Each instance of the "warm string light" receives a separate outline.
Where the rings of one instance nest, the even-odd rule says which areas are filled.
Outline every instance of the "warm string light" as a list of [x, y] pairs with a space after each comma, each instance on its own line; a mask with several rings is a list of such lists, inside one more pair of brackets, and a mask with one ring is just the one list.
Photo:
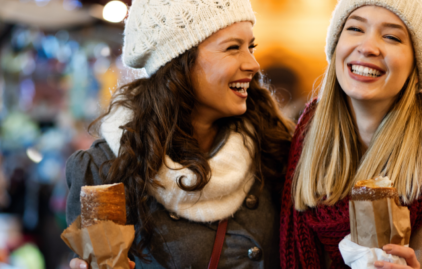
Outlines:
[[123, 2], [119, 1], [110, 1], [104, 6], [103, 13], [103, 18], [108, 21], [110, 22], [117, 23], [123, 21], [127, 14], [128, 9], [126, 5]]

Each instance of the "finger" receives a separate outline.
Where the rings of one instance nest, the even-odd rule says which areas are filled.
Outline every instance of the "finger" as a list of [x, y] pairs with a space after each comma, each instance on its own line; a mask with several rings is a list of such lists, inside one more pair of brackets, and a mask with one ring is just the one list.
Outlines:
[[412, 269], [411, 267], [404, 265], [393, 264], [391, 263], [380, 261], [376, 261], [374, 264], [375, 268], [380, 269]]
[[69, 265], [71, 269], [86, 269], [88, 268], [87, 263], [83, 260], [76, 258], [75, 258], [71, 260]]
[[384, 251], [388, 254], [396, 255], [405, 259], [408, 266], [412, 268], [420, 268], [420, 265], [417, 259], [414, 251], [412, 248], [393, 244], [388, 244], [383, 247]]

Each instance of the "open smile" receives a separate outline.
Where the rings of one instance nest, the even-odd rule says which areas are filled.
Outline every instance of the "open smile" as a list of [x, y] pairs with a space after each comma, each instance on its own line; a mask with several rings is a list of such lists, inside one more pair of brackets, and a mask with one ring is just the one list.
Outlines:
[[240, 80], [229, 83], [229, 87], [236, 95], [240, 97], [245, 98], [248, 96], [247, 90], [250, 86], [250, 83], [251, 79], [244, 79]]
[[351, 78], [362, 82], [372, 82], [377, 80], [385, 74], [386, 72], [379, 67], [378, 66], [366, 63], [352, 62], [347, 64], [349, 72], [349, 74]]

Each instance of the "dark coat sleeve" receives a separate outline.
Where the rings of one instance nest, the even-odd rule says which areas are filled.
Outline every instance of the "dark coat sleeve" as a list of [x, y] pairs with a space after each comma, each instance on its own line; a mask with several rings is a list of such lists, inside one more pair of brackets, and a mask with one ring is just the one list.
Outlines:
[[[80, 191], [82, 186], [89, 185], [98, 185], [102, 184], [102, 179], [101, 181], [99, 170], [102, 164], [107, 161], [114, 158], [114, 155], [105, 140], [97, 140], [92, 145], [90, 149], [86, 150], [80, 150], [72, 154], [67, 161], [66, 166], [66, 179], [69, 190], [66, 208], [66, 218], [68, 226], [77, 218], [81, 211], [80, 202]], [[108, 165], [104, 165], [102, 171], [105, 176], [109, 167]]]

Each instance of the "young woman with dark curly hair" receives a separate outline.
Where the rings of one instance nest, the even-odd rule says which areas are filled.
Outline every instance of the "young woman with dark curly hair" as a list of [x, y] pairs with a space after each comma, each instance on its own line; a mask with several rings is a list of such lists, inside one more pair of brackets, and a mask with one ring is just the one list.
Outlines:
[[[145, 67], [150, 77], [136, 80], [120, 89], [115, 95], [107, 112], [97, 120], [103, 139], [97, 140], [89, 150], [75, 152], [68, 161], [66, 171], [69, 193], [67, 207], [67, 219], [69, 226], [81, 212], [79, 199], [81, 186], [121, 182], [125, 184], [128, 224], [135, 224], [136, 236], [130, 256], [138, 268], [205, 268], [209, 265], [218, 226], [227, 225], [218, 268], [275, 268], [279, 266], [278, 246], [279, 194], [291, 139], [292, 124], [281, 115], [277, 104], [259, 72], [259, 66], [254, 57], [255, 40], [252, 30], [255, 19], [249, 0], [201, 1], [181, 1], [134, 1], [126, 25], [123, 59], [126, 65], [136, 68]], [[71, 268], [82, 268], [88, 264], [76, 258], [71, 261]]]

